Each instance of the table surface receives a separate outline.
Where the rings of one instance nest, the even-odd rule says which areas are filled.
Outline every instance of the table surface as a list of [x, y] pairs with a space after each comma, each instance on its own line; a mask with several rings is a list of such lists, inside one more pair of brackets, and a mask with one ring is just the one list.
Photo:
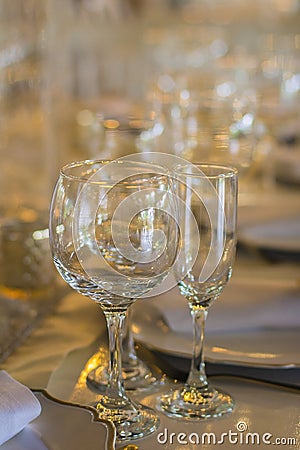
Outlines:
[[[103, 315], [98, 306], [90, 300], [68, 289], [56, 308], [8, 358], [1, 366], [18, 380], [33, 389], [46, 389], [51, 395], [62, 400], [85, 404], [95, 401], [95, 394], [88, 391], [83, 380], [85, 367], [90, 357], [97, 351], [98, 347], [106, 345], [106, 330]], [[237, 424], [244, 421], [250, 431], [262, 434], [268, 432], [275, 436], [285, 438], [297, 436], [298, 446], [288, 445], [284, 448], [299, 448], [299, 426], [300, 404], [299, 400], [300, 368], [280, 368], [269, 370], [265, 368], [233, 366], [210, 362], [207, 366], [207, 371], [214, 383], [228, 390], [235, 397], [236, 405], [234, 413], [217, 421], [193, 422], [189, 423], [170, 420], [161, 414], [161, 423], [159, 431], [151, 436], [138, 442], [139, 449], [171, 448], [176, 449], [186, 445], [170, 440], [170, 433], [174, 432], [178, 434], [182, 429], [186, 433], [214, 432], [219, 435], [229, 430], [236, 430]], [[171, 378], [161, 389], [163, 391], [172, 387], [172, 378], [184, 379], [189, 367], [189, 359], [159, 352], [150, 352], [141, 345], [139, 350], [149, 363], [159, 365]], [[238, 253], [237, 268], [245, 263], [250, 265], [268, 264], [272, 274], [272, 267], [278, 267], [278, 263], [266, 262], [261, 256]], [[160, 392], [158, 391], [149, 396], [138, 394], [137, 399], [155, 407]], [[298, 263], [293, 263], [294, 273], [297, 273]], [[236, 446], [227, 441], [227, 449]], [[200, 448], [191, 443], [188, 448]], [[281, 267], [289, 267], [284, 261]], [[279, 385], [290, 384], [292, 388]], [[205, 448], [214, 447], [206, 443]], [[259, 448], [265, 448], [263, 442]]]

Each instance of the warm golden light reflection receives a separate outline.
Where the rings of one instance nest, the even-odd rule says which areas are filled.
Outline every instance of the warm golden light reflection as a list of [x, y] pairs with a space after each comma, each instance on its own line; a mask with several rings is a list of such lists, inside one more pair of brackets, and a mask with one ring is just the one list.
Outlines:
[[185, 391], [183, 396], [183, 400], [188, 403], [199, 405], [201, 405], [206, 402], [205, 401], [204, 397], [195, 391]]
[[[239, 356], [243, 357], [245, 356], [245, 352], [232, 350], [220, 347], [215, 346], [211, 348], [211, 351], [214, 352], [232, 356]], [[266, 359], [272, 359], [278, 357], [278, 354], [267, 353], [253, 352], [247, 352], [247, 356], [255, 358]]]
[[118, 120], [112, 119], [108, 119], [104, 121], [104, 127], [108, 129], [115, 129], [119, 127], [120, 126], [120, 122]]
[[99, 351], [93, 355], [92, 356], [87, 362], [81, 374], [81, 379], [84, 375], [86, 379], [87, 374], [92, 370], [101, 365], [106, 367], [108, 358], [108, 353], [106, 347], [101, 347], [97, 350]]
[[132, 326], [132, 331], [134, 334], [138, 334], [141, 333], [142, 330], [141, 327], [140, 328], [137, 324], [133, 323]]
[[214, 137], [214, 138], [216, 149], [222, 150], [222, 149], [226, 150], [228, 146], [228, 135], [224, 132], [225, 133], [216, 134]]
[[127, 450], [138, 450], [139, 448], [139, 447], [133, 444], [130, 444], [126, 445], [126, 446], [124, 450], [126, 449]]
[[20, 213], [20, 219], [25, 222], [30, 223], [36, 221], [38, 218], [37, 212], [32, 209], [22, 209]]
[[3, 285], [0, 285], [0, 294], [10, 299], [21, 300], [27, 300], [32, 297], [33, 293], [31, 290], [24, 290], [17, 288], [7, 287]]
[[78, 378], [73, 390], [70, 401], [83, 404], [91, 404], [96, 403], [99, 396], [87, 388], [86, 381], [88, 373], [92, 370], [98, 367], [107, 368], [108, 355], [106, 347], [100, 347], [96, 353], [92, 355], [86, 363]]

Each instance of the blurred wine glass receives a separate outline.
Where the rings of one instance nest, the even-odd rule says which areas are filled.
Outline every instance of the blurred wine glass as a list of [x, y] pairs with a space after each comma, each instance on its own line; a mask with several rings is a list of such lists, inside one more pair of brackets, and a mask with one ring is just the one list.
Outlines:
[[40, 296], [44, 297], [44, 304], [50, 305], [53, 292], [54, 276], [48, 242], [48, 207], [51, 196], [51, 189], [56, 161], [51, 149], [48, 145], [46, 119], [47, 115], [45, 70], [47, 56], [45, 50], [45, 31], [48, 17], [45, 2], [34, 0], [28, 2], [3, 0], [0, 6], [0, 59], [1, 77], [0, 100], [0, 125], [1, 143], [0, 148], [1, 166], [0, 189], [0, 293], [5, 297], [17, 300], [33, 300]]
[[169, 89], [168, 95], [161, 94], [157, 99], [157, 108], [160, 112], [160, 117], [163, 124], [163, 132], [160, 138], [161, 148], [166, 148], [169, 152], [193, 162], [204, 161], [210, 163], [227, 164], [238, 168], [242, 190], [247, 188], [252, 178], [259, 136], [257, 130], [257, 100], [256, 91], [249, 81], [249, 72], [255, 68], [234, 66], [232, 60], [230, 66], [226, 66], [224, 61], [219, 62], [212, 72], [207, 73], [207, 82], [199, 85], [199, 81], [193, 77], [177, 75], [171, 76], [162, 76], [160, 82], [166, 85], [160, 89]]
[[287, 163], [294, 160], [295, 166], [299, 167], [299, 142], [300, 136], [299, 131], [300, 109], [300, 41], [294, 32], [285, 33], [280, 31], [276, 33], [265, 33], [262, 37], [262, 46], [259, 54], [260, 60], [259, 72], [257, 76], [258, 106], [258, 115], [261, 131], [260, 149], [264, 157], [262, 168], [262, 177], [266, 188], [273, 189], [277, 178], [287, 182], [293, 182], [293, 170]]

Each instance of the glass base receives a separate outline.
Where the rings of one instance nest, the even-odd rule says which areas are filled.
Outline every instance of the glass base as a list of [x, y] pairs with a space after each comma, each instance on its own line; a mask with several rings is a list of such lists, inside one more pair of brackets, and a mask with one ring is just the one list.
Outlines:
[[194, 419], [208, 419], [220, 417], [225, 414], [232, 412], [234, 407], [234, 402], [230, 395], [213, 388], [208, 385], [202, 388], [198, 388], [187, 386], [185, 386], [161, 397], [159, 405], [160, 410], [168, 416], [173, 418]]
[[[123, 382], [125, 389], [131, 391], [140, 391], [144, 390], [151, 389], [159, 385], [163, 382], [158, 376], [155, 376], [145, 363], [138, 359], [132, 364], [124, 365], [122, 368], [122, 372]], [[109, 376], [108, 377], [107, 367], [99, 366], [89, 372], [87, 376], [87, 385], [93, 390], [99, 393], [104, 393], [106, 389]]]
[[140, 439], [154, 432], [158, 429], [160, 422], [159, 418], [153, 410], [143, 405], [128, 401], [112, 403], [112, 400], [105, 396], [103, 397], [96, 406], [99, 416], [103, 419], [113, 422], [116, 428], [116, 439], [118, 442], [122, 441]]

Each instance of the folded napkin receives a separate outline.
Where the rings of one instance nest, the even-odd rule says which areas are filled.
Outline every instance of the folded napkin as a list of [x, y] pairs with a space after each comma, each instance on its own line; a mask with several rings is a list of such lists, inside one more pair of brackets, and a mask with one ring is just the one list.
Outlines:
[[[223, 292], [210, 309], [208, 316], [206, 329], [207, 333], [231, 332], [270, 328], [287, 328], [300, 327], [300, 290], [295, 281], [275, 278], [268, 280], [262, 278], [241, 278], [237, 277], [229, 282]], [[187, 301], [180, 295], [177, 287], [168, 292], [143, 302], [137, 302], [135, 314], [146, 313], [147, 301], [149, 309], [155, 308], [156, 312], [160, 314], [171, 329], [175, 332], [192, 335], [192, 321]]]
[[29, 389], [11, 377], [7, 372], [2, 370], [0, 373], [0, 445], [1, 445], [8, 440], [21, 431], [25, 426], [39, 415], [41, 411], [40, 403]]

